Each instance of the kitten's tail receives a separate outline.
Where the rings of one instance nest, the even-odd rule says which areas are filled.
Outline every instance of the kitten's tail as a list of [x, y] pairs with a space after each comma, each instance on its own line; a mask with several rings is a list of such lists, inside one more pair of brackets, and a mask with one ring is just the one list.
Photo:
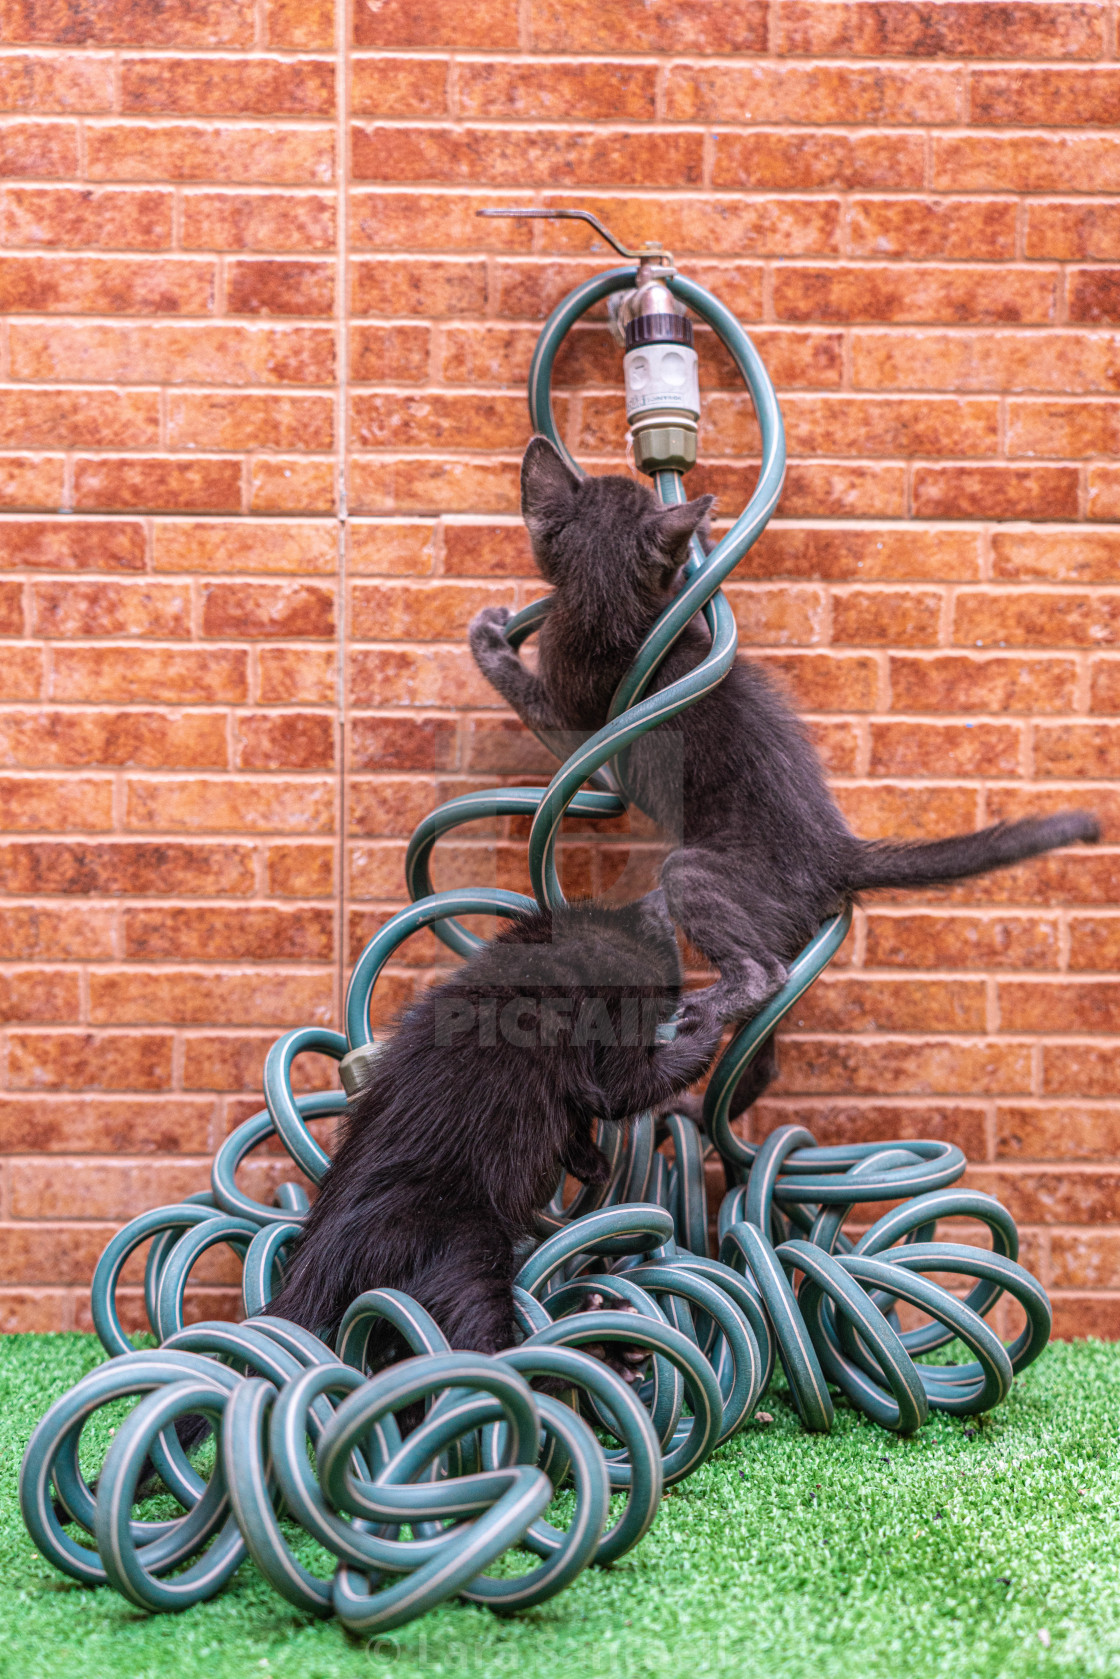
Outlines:
[[1099, 822], [1089, 811], [1072, 811], [1049, 817], [997, 823], [978, 831], [932, 842], [857, 842], [847, 887], [852, 892], [884, 888], [918, 888], [977, 875], [1011, 865], [1054, 848], [1078, 841], [1092, 843], [1100, 839]]

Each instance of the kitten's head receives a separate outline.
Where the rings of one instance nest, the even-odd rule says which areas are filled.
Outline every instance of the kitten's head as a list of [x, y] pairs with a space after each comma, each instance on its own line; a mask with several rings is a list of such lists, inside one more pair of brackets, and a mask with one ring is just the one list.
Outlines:
[[593, 585], [605, 585], [611, 599], [619, 602], [628, 596], [650, 606], [662, 604], [687, 557], [692, 534], [705, 531], [715, 498], [709, 494], [675, 506], [663, 506], [648, 487], [620, 475], [578, 478], [547, 438], [533, 437], [522, 460], [521, 504], [535, 559], [543, 577], [559, 590], [589, 590], [592, 598], [600, 592]]

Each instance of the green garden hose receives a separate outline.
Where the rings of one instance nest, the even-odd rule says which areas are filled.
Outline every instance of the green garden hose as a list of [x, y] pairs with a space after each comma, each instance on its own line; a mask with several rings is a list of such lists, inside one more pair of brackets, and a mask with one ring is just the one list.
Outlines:
[[[453, 1596], [507, 1611], [537, 1605], [563, 1589], [588, 1565], [614, 1562], [648, 1532], [664, 1489], [688, 1476], [750, 1419], [780, 1362], [804, 1427], [828, 1432], [836, 1389], [883, 1428], [909, 1433], [935, 1408], [966, 1415], [994, 1406], [1050, 1336], [1050, 1308], [1042, 1287], [1019, 1264], [1013, 1219], [994, 1199], [956, 1187], [966, 1161], [954, 1145], [927, 1141], [820, 1148], [806, 1129], [785, 1125], [756, 1147], [738, 1138], [728, 1118], [733, 1091], [749, 1061], [840, 947], [851, 923], [850, 908], [827, 922], [793, 964], [782, 992], [734, 1038], [710, 1077], [701, 1127], [682, 1114], [599, 1127], [612, 1178], [566, 1199], [563, 1184], [538, 1216], [538, 1243], [525, 1254], [514, 1292], [520, 1344], [493, 1357], [453, 1351], [429, 1313], [397, 1290], [369, 1290], [350, 1305], [333, 1346], [267, 1312], [310, 1203], [303, 1183], [285, 1182], [266, 1206], [238, 1186], [237, 1169], [252, 1151], [275, 1137], [310, 1185], [321, 1183], [331, 1161], [307, 1125], [344, 1109], [343, 1092], [292, 1093], [291, 1063], [307, 1050], [332, 1056], [351, 1090], [374, 1052], [369, 1003], [379, 974], [406, 937], [426, 926], [461, 956], [482, 943], [458, 916], [515, 917], [563, 901], [553, 853], [564, 814], [603, 819], [625, 812], [626, 748], [719, 684], [736, 656], [737, 631], [721, 586], [772, 515], [785, 471], [782, 421], [770, 380], [744, 330], [707, 290], [673, 273], [666, 283], [724, 342], [749, 388], [762, 435], [762, 467], [749, 505], [708, 556], [694, 545], [682, 590], [657, 623], [613, 699], [609, 721], [562, 765], [547, 788], [500, 789], [453, 798], [418, 825], [405, 869], [412, 899], [363, 950], [350, 977], [343, 1033], [308, 1027], [284, 1033], [266, 1058], [263, 1110], [240, 1125], [214, 1155], [210, 1190], [133, 1219], [105, 1248], [91, 1286], [93, 1323], [110, 1359], [50, 1407], [29, 1441], [19, 1484], [24, 1523], [44, 1557], [84, 1585], [110, 1584], [143, 1610], [177, 1610], [214, 1596], [248, 1555], [287, 1602], [366, 1634], [391, 1630]], [[495, 888], [433, 892], [429, 861], [439, 838], [466, 821], [530, 815], [529, 866], [535, 899]], [[553, 422], [549, 382], [558, 346], [587, 308], [636, 281], [628, 266], [578, 286], [544, 325], [529, 378], [531, 421], [566, 454]], [[199, 1256], [222, 1244], [242, 1262], [245, 1322], [185, 1325], [185, 1290]], [[125, 1261], [146, 1243], [144, 1302], [157, 1350], [138, 1349], [124, 1331], [116, 1298]], [[711, 632], [708, 656], [684, 677], [651, 695], [648, 687], [675, 640], [698, 612]], [[105, 1405], [136, 1399], [91, 1486], [79, 1458], [84, 1424]], [[149, 1458], [185, 1513], [171, 1520], [136, 1521], [131, 1514], [140, 1473]], [[206, 1416], [218, 1445], [208, 1479], [188, 1462], [172, 1425], [188, 1412]], [[413, 1356], [370, 1376], [365, 1349], [379, 1320], [395, 1327]], [[1026, 1329], [1006, 1348], [984, 1319], [1005, 1291], [1024, 1308]], [[991, 1233], [991, 1249], [932, 1240], [938, 1218], [978, 1220]], [[332, 1579], [314, 1576], [292, 1551], [293, 1522], [337, 1559]], [[511, 618], [506, 635], [515, 647], [545, 621], [547, 599]], [[854, 1206], [890, 1204], [855, 1245], [842, 1231]], [[704, 1157], [715, 1149], [731, 1187], [709, 1208]], [[513, 1547], [539, 1559], [525, 1572], [497, 1577], [486, 1570]], [[973, 1361], [932, 1367], [916, 1360], [957, 1339]], [[664, 502], [684, 499], [680, 473], [659, 470], [655, 483]], [[394, 1414], [422, 1400], [425, 1418], [403, 1440]], [[647, 1373], [633, 1384], [613, 1366], [644, 1352]], [[902, 1301], [932, 1321], [904, 1332], [895, 1309]], [[566, 1528], [545, 1517], [559, 1489], [572, 1507]], [[949, 1293], [930, 1273], [973, 1280], [966, 1299]]]

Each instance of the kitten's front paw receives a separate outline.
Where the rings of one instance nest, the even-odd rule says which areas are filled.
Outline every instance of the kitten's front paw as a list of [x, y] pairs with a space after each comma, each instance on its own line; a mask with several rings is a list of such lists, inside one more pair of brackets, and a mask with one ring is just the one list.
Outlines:
[[510, 608], [503, 606], [484, 607], [471, 622], [468, 633], [470, 647], [477, 663], [483, 668], [503, 657], [516, 656], [506, 640], [504, 630], [505, 626], [513, 615]]

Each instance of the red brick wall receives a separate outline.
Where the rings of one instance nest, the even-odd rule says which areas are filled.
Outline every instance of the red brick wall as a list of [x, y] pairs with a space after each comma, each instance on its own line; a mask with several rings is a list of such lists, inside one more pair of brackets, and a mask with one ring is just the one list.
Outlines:
[[[1115, 6], [1092, 2], [686, 0], [650, 8], [616, 0], [356, 0], [350, 21], [324, 0], [0, 0], [0, 309], [0, 494], [5, 572], [0, 587], [0, 1044], [0, 1326], [48, 1328], [86, 1322], [82, 1284], [116, 1222], [204, 1184], [210, 1150], [254, 1102], [264, 1048], [288, 1024], [337, 1021], [343, 964], [403, 894], [401, 855], [414, 822], [449, 793], [547, 767], [470, 668], [462, 631], [480, 603], [525, 601], [536, 587], [515, 510], [527, 362], [543, 313], [606, 257], [578, 227], [478, 222], [481, 203], [588, 203], [624, 237], [658, 236], [751, 327], [780, 391], [793, 459], [780, 513], [731, 586], [743, 643], [786, 679], [815, 727], [842, 802], [862, 834], [930, 835], [1078, 801], [1101, 811], [1108, 842], [926, 901], [877, 902], [860, 920], [849, 959], [797, 1010], [779, 1086], [755, 1123], [804, 1118], [824, 1139], [913, 1133], [954, 1137], [1026, 1228], [1026, 1255], [1055, 1293], [1062, 1330], [1120, 1334], [1120, 988], [1111, 975], [1120, 945], [1120, 720], [1120, 416], [1120, 148]], [[590, 323], [565, 352], [559, 405], [567, 437], [592, 469], [617, 463], [623, 434], [617, 354]], [[756, 439], [748, 403], [709, 343], [701, 466], [690, 480], [736, 511], [749, 492]], [[519, 880], [524, 836], [476, 835], [437, 859], [437, 880]], [[614, 877], [624, 839], [601, 851], [576, 837], [568, 878], [593, 888]], [[383, 988], [386, 1007], [410, 995], [433, 951], [418, 940]]]

